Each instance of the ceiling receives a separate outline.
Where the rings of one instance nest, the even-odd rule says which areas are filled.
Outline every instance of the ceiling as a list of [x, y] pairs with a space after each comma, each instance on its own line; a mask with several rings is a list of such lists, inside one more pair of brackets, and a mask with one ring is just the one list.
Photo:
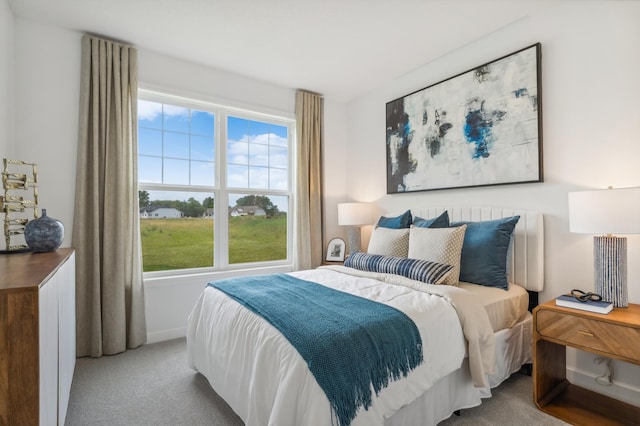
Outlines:
[[153, 0], [9, 0], [10, 6], [16, 16], [125, 41], [145, 49], [290, 88], [302, 88], [320, 93], [337, 101], [347, 102], [470, 42], [544, 8], [557, 4], [560, 0], [537, 1], [511, 0], [496, 1], [480, 0]]

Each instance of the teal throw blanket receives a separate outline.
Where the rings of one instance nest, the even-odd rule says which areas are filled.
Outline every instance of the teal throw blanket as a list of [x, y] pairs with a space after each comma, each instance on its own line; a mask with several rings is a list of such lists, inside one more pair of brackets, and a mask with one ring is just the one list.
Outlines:
[[421, 337], [414, 322], [402, 312], [392, 307], [284, 274], [273, 274], [260, 276], [236, 278], [213, 282], [207, 284], [223, 292], [250, 310], [264, 318], [282, 333], [301, 355], [331, 404], [333, 423], [342, 426], [350, 424], [359, 407], [369, 408], [372, 401], [372, 387], [376, 394], [391, 381], [401, 378], [423, 361]]

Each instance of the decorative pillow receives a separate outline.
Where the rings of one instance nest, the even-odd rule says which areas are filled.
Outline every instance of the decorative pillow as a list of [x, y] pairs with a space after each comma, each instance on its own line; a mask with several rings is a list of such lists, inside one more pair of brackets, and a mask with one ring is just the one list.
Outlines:
[[428, 219], [424, 219], [416, 216], [413, 221], [413, 225], [417, 227], [430, 228], [445, 228], [449, 227], [449, 218], [448, 213], [446, 210], [441, 214], [434, 218]]
[[399, 229], [391, 229], [383, 227], [375, 227], [372, 232], [368, 247], [368, 253], [382, 255], [400, 257], [407, 257], [409, 245], [409, 228]]
[[410, 231], [408, 257], [411, 258], [425, 260], [438, 263], [453, 265], [453, 270], [442, 282], [442, 284], [453, 285], [458, 285], [460, 272], [460, 260], [465, 231], [466, 227], [462, 226], [455, 228], [426, 228], [411, 226]]
[[381, 227], [394, 229], [409, 228], [412, 222], [412, 215], [410, 210], [408, 210], [401, 215], [394, 217], [389, 217], [381, 216], [378, 221], [377, 226]]
[[466, 224], [467, 228], [464, 238], [461, 259], [460, 280], [477, 284], [508, 290], [507, 265], [507, 259], [512, 233], [520, 217], [514, 216], [495, 220], [476, 222], [455, 222], [450, 225], [454, 227]]
[[449, 275], [454, 266], [416, 259], [402, 258], [391, 256], [374, 255], [366, 253], [357, 252], [348, 257], [345, 262], [345, 266], [365, 271], [394, 274], [399, 275], [415, 280], [421, 281], [428, 284], [438, 284]]

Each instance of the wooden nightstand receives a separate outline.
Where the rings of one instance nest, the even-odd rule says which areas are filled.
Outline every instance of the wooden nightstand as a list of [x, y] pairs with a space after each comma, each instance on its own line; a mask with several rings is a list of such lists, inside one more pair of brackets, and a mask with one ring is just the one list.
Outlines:
[[617, 308], [605, 315], [556, 306], [554, 299], [534, 309], [533, 357], [534, 401], [539, 409], [572, 424], [581, 425], [640, 425], [640, 408], [611, 398], [569, 383], [566, 378], [566, 347], [568, 346], [606, 357], [640, 365], [640, 305], [630, 304], [628, 308]]

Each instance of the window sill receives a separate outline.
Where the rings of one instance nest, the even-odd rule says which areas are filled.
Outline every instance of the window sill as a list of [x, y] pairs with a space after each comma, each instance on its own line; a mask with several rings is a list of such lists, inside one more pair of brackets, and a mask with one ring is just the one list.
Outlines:
[[273, 273], [282, 273], [291, 272], [294, 267], [290, 264], [282, 264], [280, 265], [256, 266], [233, 269], [213, 271], [186, 270], [162, 272], [149, 272], [143, 274], [143, 281], [145, 285], [154, 286], [172, 286], [178, 284], [201, 283], [242, 276], [246, 276]]

